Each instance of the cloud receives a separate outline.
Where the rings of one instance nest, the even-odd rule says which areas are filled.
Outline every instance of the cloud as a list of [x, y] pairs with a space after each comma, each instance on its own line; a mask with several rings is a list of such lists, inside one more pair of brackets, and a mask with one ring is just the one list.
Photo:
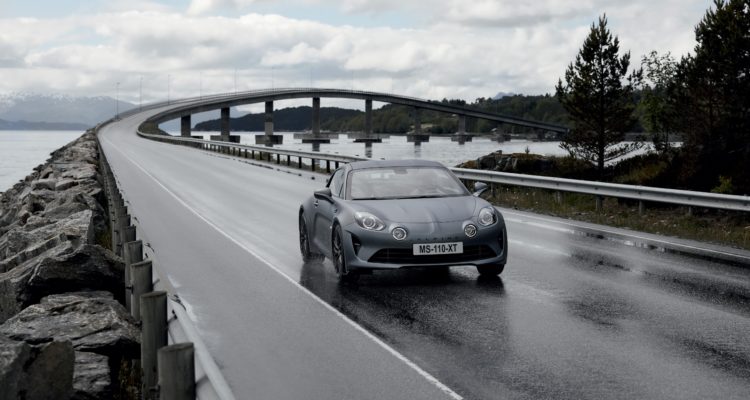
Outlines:
[[[321, 86], [390, 91], [425, 98], [463, 98], [469, 100], [498, 92], [549, 93], [579, 49], [594, 19], [607, 11], [612, 31], [620, 37], [623, 50], [632, 50], [634, 64], [652, 49], [679, 55], [691, 50], [694, 43], [692, 28], [703, 14], [702, 0], [685, 7], [685, 0], [636, 0], [626, 3], [605, 0], [518, 2], [480, 0], [474, 3], [440, 0], [429, 3], [434, 9], [423, 8], [427, 23], [408, 28], [337, 25], [273, 14], [249, 13], [237, 16], [206, 15], [223, 7], [248, 7], [253, 0], [194, 0], [194, 14], [155, 6], [145, 11], [110, 11], [66, 17], [39, 19], [0, 19], [0, 40], [0, 92], [26, 90], [97, 94], [110, 93], [118, 81], [123, 99], [138, 100], [142, 88], [145, 101], [166, 99], [168, 86], [172, 98], [231, 91], [235, 89], [235, 73], [238, 90], [288, 86]], [[388, 12], [395, 10], [416, 14], [423, 3], [401, 5], [389, 0], [369, 2], [346, 0], [336, 5], [354, 13]]]
[[230, 8], [234, 10], [241, 10], [255, 3], [258, 0], [192, 0], [187, 10], [187, 15], [199, 15], [208, 13], [223, 8]]

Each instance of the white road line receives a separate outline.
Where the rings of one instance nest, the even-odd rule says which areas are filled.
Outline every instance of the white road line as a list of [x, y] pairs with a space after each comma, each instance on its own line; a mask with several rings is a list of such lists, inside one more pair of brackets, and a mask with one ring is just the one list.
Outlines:
[[284, 278], [298, 288], [360, 332], [401, 361], [443, 392], [456, 400], [464, 400], [461, 396], [427, 372], [422, 369], [416, 364], [368, 331], [335, 308], [321, 299], [309, 290], [294, 280], [253, 250], [247, 247], [224, 231], [219, 227], [201, 215], [184, 201], [164, 185], [155, 177], [138, 163], [124, 153], [110, 141], [102, 138], [100, 138], [108, 143], [111, 147], [143, 172], [181, 204], [195, 215], [228, 239], [255, 257]]

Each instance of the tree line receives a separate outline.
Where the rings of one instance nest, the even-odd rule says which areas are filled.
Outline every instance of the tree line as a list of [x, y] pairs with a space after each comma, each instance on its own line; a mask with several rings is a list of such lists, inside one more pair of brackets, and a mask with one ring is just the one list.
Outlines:
[[[608, 29], [606, 16], [602, 16], [592, 27], [578, 54], [556, 86], [556, 97], [570, 116], [571, 130], [561, 145], [572, 156], [595, 164], [602, 178], [605, 174], [605, 163], [638, 149], [643, 143], [623, 143], [624, 135], [640, 120], [651, 138], [662, 162], [666, 162], [674, 178], [673, 186], [690, 189], [742, 194], [750, 194], [750, 45], [750, 0], [716, 0], [695, 28], [696, 45], [692, 54], [684, 55], [678, 61], [670, 53], [660, 54], [655, 51], [643, 57], [638, 68], [631, 68], [630, 52], [620, 55], [619, 40]], [[682, 134], [683, 142], [679, 148], [672, 147], [668, 138], [676, 133]]]

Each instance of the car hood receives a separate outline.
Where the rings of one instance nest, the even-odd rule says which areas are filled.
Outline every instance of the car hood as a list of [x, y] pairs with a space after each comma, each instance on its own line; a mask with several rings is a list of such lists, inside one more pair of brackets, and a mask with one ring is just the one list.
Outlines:
[[407, 223], [425, 223], [442, 222], [463, 221], [473, 218], [477, 204], [477, 199], [473, 196], [461, 196], [459, 197], [425, 198], [415, 199], [371, 200], [363, 200], [355, 201], [355, 208], [373, 213], [385, 221]]

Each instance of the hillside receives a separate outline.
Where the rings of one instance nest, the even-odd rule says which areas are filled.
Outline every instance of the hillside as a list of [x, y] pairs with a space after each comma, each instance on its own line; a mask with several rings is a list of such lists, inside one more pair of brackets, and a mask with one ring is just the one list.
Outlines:
[[[47, 95], [28, 93], [11, 93], [7, 94], [0, 94], [0, 119], [22, 126], [27, 126], [31, 123], [50, 123], [52, 127], [38, 128], [22, 128], [12, 127], [0, 129], [71, 129], [69, 128], [57, 128], [58, 124], [73, 124], [68, 126], [79, 130], [81, 126], [90, 127], [113, 116], [116, 110], [115, 99], [106, 96], [90, 97], [77, 97], [51, 94]], [[130, 102], [119, 101], [119, 111], [123, 112], [134, 107]]]

